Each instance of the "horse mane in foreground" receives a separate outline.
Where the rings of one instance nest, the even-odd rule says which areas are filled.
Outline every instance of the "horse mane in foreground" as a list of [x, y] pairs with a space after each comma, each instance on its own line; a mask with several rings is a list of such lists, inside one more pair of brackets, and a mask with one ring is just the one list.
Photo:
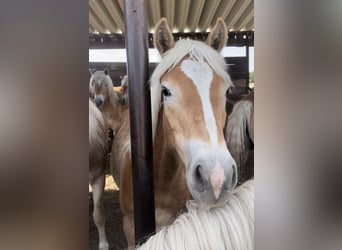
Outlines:
[[177, 250], [188, 249], [243, 249], [245, 250], [254, 249], [254, 180], [249, 180], [235, 190], [227, 205], [221, 208], [213, 208], [207, 211], [198, 207], [194, 201], [187, 202], [187, 212], [179, 216], [174, 223], [169, 226], [163, 227], [157, 234], [153, 236], [144, 244], [137, 249], [143, 250], [146, 249], [150, 250], [173, 249]]

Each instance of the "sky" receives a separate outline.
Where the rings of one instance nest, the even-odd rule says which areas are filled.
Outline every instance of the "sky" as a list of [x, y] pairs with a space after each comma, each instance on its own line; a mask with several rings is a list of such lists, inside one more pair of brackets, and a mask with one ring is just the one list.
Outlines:
[[[119, 62], [126, 63], [126, 49], [89, 49], [89, 62], [99, 62], [106, 63], [104, 62], [112, 63]], [[222, 56], [229, 57], [244, 56], [246, 55], [246, 51], [245, 47], [226, 47], [222, 49], [221, 54]], [[160, 56], [156, 49], [149, 49], [149, 62], [159, 62]], [[249, 70], [250, 72], [254, 71], [254, 47], [249, 47], [249, 54], [250, 58], [249, 63]]]

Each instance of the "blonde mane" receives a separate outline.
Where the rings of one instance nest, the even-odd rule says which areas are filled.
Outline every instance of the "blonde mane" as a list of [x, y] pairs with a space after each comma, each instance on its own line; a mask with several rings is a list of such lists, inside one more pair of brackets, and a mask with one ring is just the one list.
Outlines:
[[175, 67], [184, 57], [188, 55], [191, 60], [197, 61], [203, 63], [207, 63], [217, 75], [221, 78], [227, 83], [228, 87], [233, 86], [230, 77], [227, 72], [225, 63], [223, 57], [215, 50], [205, 43], [203, 42], [188, 39], [184, 39], [176, 42], [174, 47], [163, 54], [161, 61], [152, 74], [150, 83], [151, 93], [152, 122], [153, 138], [155, 134], [157, 124], [158, 116], [161, 104], [161, 87], [160, 80], [163, 75], [168, 72], [175, 68]]
[[213, 208], [209, 210], [203, 210], [197, 205], [195, 201], [188, 201], [186, 205], [187, 207], [187, 212], [181, 215], [175, 220], [173, 224], [164, 227], [154, 235], [150, 237], [146, 243], [138, 247], [139, 250], [152, 250], [167, 249], [171, 250], [188, 249], [239, 249], [250, 250], [254, 249], [254, 179], [246, 182], [237, 188], [228, 202], [223, 208]]

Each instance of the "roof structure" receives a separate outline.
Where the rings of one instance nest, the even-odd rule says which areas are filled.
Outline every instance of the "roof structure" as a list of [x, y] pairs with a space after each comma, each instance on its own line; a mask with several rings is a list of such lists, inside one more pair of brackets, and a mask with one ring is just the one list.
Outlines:
[[[231, 32], [249, 31], [254, 29], [254, 0], [147, 0], [148, 19], [148, 28], [149, 33], [153, 33], [154, 26], [161, 17], [166, 17], [173, 33], [208, 33], [220, 16], [224, 19], [228, 29]], [[89, 0], [89, 34], [125, 34], [124, 17], [124, 0]]]

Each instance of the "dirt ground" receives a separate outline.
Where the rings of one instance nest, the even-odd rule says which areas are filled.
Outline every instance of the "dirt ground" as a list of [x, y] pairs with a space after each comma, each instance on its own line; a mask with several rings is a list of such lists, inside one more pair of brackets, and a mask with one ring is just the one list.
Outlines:
[[[122, 215], [119, 204], [119, 190], [109, 173], [106, 177], [106, 184], [105, 188], [104, 201], [106, 221], [106, 234], [109, 245], [111, 250], [121, 250], [127, 248], [127, 243], [124, 234], [122, 226]], [[93, 209], [92, 199], [89, 199], [89, 250], [98, 250], [98, 232], [96, 227], [93, 221], [92, 215]], [[91, 188], [89, 188], [89, 194], [91, 198]]]

